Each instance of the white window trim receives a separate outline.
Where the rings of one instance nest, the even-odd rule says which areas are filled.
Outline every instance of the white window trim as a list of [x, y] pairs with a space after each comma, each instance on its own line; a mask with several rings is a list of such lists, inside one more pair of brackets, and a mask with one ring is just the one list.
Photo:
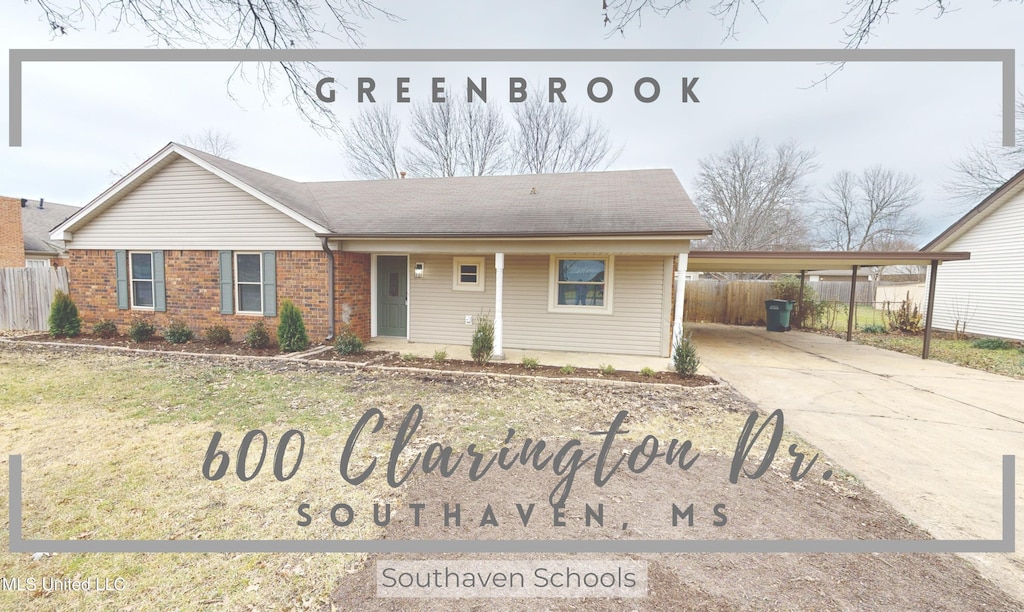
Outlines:
[[[485, 291], [485, 257], [453, 257], [453, 282], [452, 289], [458, 291], [472, 291], [481, 292]], [[463, 265], [477, 265], [477, 281], [474, 283], [465, 283], [461, 281], [460, 267]]]
[[[150, 311], [154, 311], [156, 298], [155, 289], [155, 271], [153, 263], [153, 251], [128, 251], [127, 255], [128, 263], [128, 286], [130, 305], [131, 310]], [[135, 285], [136, 279], [134, 278], [133, 265], [133, 254], [148, 254], [150, 258], [151, 279], [137, 279], [142, 282], [148, 281], [152, 285], [153, 305], [149, 306], [139, 306], [135, 304]]]
[[[557, 313], [594, 314], [609, 315], [613, 314], [612, 300], [613, 296], [614, 266], [614, 255], [596, 255], [574, 254], [572, 255], [551, 255], [549, 261], [549, 295], [548, 312]], [[565, 305], [558, 305], [558, 262], [562, 259], [578, 259], [601, 260], [605, 262], [605, 293], [603, 306]]]
[[[242, 315], [263, 316], [264, 298], [263, 294], [264, 288], [264, 279], [263, 260], [262, 253], [256, 252], [239, 251], [233, 253], [233, 275], [235, 306], [235, 314]], [[248, 281], [244, 282], [239, 282], [238, 265], [238, 255], [253, 255], [257, 256], [259, 262], [260, 280], [257, 282]], [[246, 285], [258, 284], [260, 288], [260, 311], [245, 311], [241, 310], [241, 295], [239, 289], [239, 284]]]

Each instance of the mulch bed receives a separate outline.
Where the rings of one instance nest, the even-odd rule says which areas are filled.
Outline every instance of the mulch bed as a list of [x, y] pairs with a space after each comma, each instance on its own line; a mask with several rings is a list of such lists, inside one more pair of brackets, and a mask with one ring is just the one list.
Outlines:
[[[445, 372], [478, 372], [497, 375], [516, 375], [546, 378], [560, 378], [589, 379], [676, 385], [687, 387], [699, 387], [719, 384], [714, 378], [700, 375], [681, 377], [674, 372], [658, 371], [649, 376], [633, 371], [617, 371], [609, 373], [593, 368], [575, 368], [570, 372], [558, 366], [539, 365], [529, 368], [520, 363], [492, 361], [486, 364], [478, 364], [472, 361], [452, 359], [437, 361], [427, 358], [404, 356], [400, 352], [372, 350], [350, 355], [340, 355], [334, 349], [308, 356], [308, 359], [330, 361], [360, 366], [364, 365], [433, 370]], [[141, 343], [132, 342], [126, 335], [107, 339], [88, 334], [84, 334], [73, 338], [55, 339], [46, 334], [36, 334], [29, 336], [20, 336], [17, 340], [139, 349], [172, 352], [215, 354], [241, 356], [283, 356], [277, 346], [261, 349], [251, 349], [239, 342], [223, 345], [210, 343], [200, 338], [181, 344], [173, 344], [158, 336]]]
[[716, 380], [710, 377], [697, 375], [682, 378], [673, 372], [659, 371], [647, 376], [635, 371], [616, 371], [609, 373], [593, 368], [575, 368], [570, 372], [558, 366], [540, 365], [528, 368], [521, 363], [497, 361], [492, 361], [485, 364], [478, 364], [472, 361], [452, 359], [437, 360], [426, 358], [407, 356], [391, 351], [365, 351], [361, 353], [348, 355], [340, 355], [335, 351], [327, 351], [312, 358], [382, 366], [414, 368], [446, 371], [481, 372], [499, 375], [519, 375], [549, 378], [579, 378], [666, 384], [694, 387], [718, 384]]
[[47, 334], [37, 334], [30, 336], [21, 336], [16, 340], [23, 340], [126, 348], [175, 352], [184, 352], [249, 356], [276, 356], [281, 354], [276, 345], [263, 349], [252, 349], [239, 342], [234, 342], [226, 345], [214, 344], [200, 338], [181, 344], [175, 344], [168, 342], [162, 337], [156, 337], [140, 343], [133, 342], [128, 336], [117, 336], [113, 338], [103, 338], [89, 334], [84, 334], [73, 338], [55, 339]]

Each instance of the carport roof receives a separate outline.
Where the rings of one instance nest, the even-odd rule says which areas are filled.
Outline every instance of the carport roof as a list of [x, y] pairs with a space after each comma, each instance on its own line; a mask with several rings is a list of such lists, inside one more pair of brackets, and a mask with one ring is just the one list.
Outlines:
[[935, 261], [939, 262], [969, 260], [970, 252], [902, 251], [879, 252], [867, 251], [707, 251], [693, 250], [688, 255], [687, 270], [700, 272], [773, 273], [798, 273], [805, 271], [827, 269], [851, 269], [855, 266], [864, 267], [903, 265], [927, 265]]

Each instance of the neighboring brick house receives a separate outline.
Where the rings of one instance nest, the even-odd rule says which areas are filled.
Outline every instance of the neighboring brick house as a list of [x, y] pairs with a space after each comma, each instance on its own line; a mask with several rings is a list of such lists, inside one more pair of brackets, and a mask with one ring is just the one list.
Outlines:
[[50, 241], [49, 232], [79, 209], [75, 207], [36, 200], [0, 196], [0, 267], [16, 267], [62, 265], [64, 253], [63, 245], [58, 241]]
[[469, 345], [479, 315], [495, 319], [497, 355], [505, 347], [623, 353], [669, 356], [671, 339], [668, 323], [681, 324], [682, 283], [673, 296], [674, 261], [684, 270], [690, 241], [711, 233], [671, 170], [299, 183], [179, 145], [172, 142], [52, 232], [51, 239], [67, 241], [72, 295], [87, 323], [106, 318], [125, 326], [134, 317], [150, 317], [161, 327], [178, 318], [199, 331], [217, 323], [228, 326], [237, 339], [259, 317], [275, 328], [279, 301], [288, 298], [297, 304], [313, 337], [331, 337], [347, 324], [362, 337], [399, 336], [411, 341]]

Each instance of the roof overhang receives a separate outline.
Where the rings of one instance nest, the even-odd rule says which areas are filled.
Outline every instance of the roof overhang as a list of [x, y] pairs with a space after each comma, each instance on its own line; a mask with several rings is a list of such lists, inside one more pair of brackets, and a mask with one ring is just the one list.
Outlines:
[[933, 262], [962, 261], [971, 259], [969, 252], [908, 251], [880, 252], [856, 251], [690, 251], [687, 264], [687, 271], [730, 273], [798, 273], [814, 270], [827, 270], [850, 269], [854, 267], [873, 267], [903, 265], [927, 265]]
[[88, 204], [80, 209], [51, 231], [49, 236], [51, 240], [71, 240], [75, 230], [89, 222], [107, 207], [132, 191], [150, 177], [178, 157], [184, 158], [222, 179], [305, 226], [315, 233], [330, 231], [295, 211], [233, 176], [213, 166], [195, 155], [173, 143], [169, 144], [126, 175]]

